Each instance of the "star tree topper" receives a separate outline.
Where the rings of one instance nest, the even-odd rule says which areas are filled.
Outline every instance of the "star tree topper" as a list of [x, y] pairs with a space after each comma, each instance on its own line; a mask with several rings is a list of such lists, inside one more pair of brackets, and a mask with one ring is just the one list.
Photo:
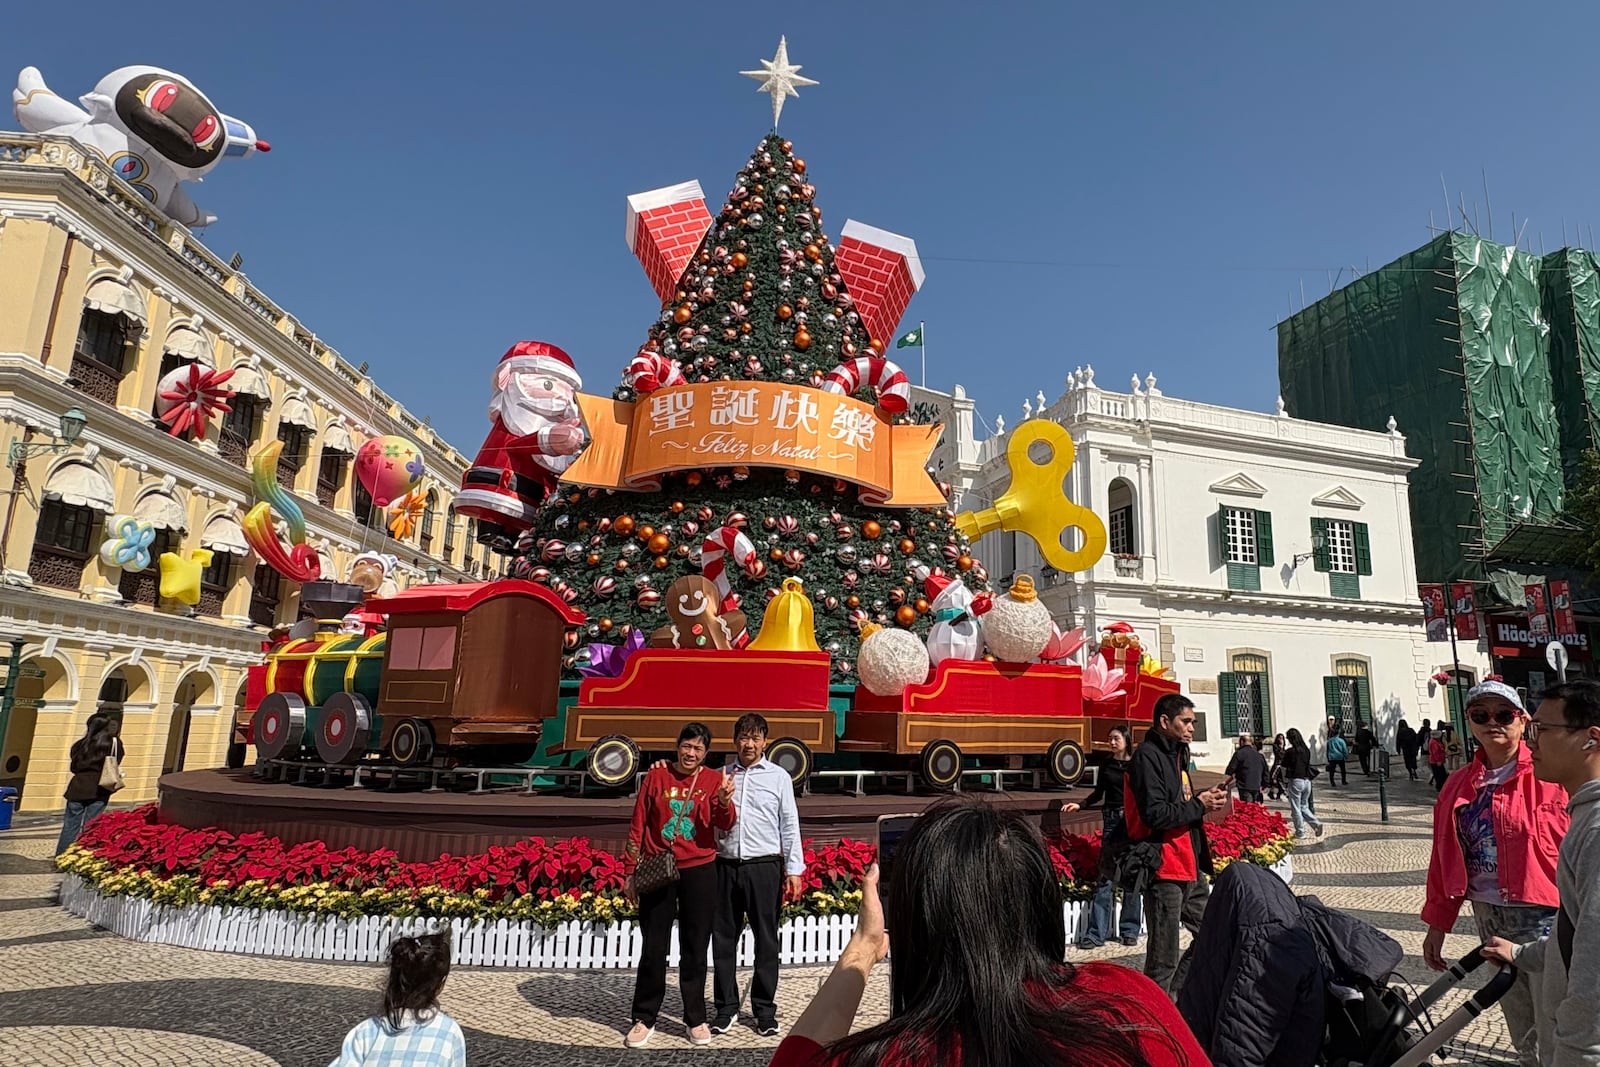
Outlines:
[[817, 81], [800, 76], [801, 65], [791, 65], [788, 60], [785, 37], [781, 36], [774, 59], [760, 61], [764, 70], [740, 71], [742, 75], [762, 82], [757, 91], [771, 95], [774, 128], [777, 127], [786, 96], [797, 97], [796, 87], [819, 85]]

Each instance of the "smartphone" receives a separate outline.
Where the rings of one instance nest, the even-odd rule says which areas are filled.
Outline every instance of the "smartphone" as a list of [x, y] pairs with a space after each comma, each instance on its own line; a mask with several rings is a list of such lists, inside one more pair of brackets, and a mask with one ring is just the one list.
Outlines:
[[894, 855], [901, 841], [910, 829], [918, 815], [914, 814], [892, 814], [880, 816], [877, 820], [877, 853], [880, 872], [880, 896], [887, 896], [887, 887], [893, 872], [893, 863]]

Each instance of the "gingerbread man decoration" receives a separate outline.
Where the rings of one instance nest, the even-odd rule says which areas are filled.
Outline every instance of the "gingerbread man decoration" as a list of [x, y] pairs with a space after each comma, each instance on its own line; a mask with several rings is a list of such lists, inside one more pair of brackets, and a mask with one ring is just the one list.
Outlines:
[[663, 599], [671, 622], [653, 632], [650, 642], [651, 647], [730, 650], [737, 647], [740, 636], [746, 632], [746, 614], [737, 610], [723, 610], [721, 593], [713, 582], [701, 575], [691, 575], [679, 579], [669, 586]]

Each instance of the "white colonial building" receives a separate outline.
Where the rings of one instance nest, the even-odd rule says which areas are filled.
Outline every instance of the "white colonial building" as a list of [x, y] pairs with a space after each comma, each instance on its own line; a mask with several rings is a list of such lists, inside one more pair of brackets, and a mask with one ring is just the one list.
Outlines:
[[[1108, 532], [1108, 552], [1090, 571], [1063, 574], [1046, 565], [1034, 540], [1024, 532], [985, 534], [976, 549], [991, 578], [1003, 586], [1015, 572], [1033, 574], [1062, 627], [1083, 626], [1092, 636], [1116, 621], [1131, 623], [1149, 652], [1172, 670], [1201, 712], [1194, 755], [1202, 765], [1224, 763], [1241, 729], [1269, 736], [1297, 726], [1319, 752], [1327, 716], [1339, 716], [1347, 733], [1368, 721], [1391, 751], [1396, 724], [1448, 716], [1447, 693], [1432, 677], [1451, 666], [1449, 646], [1426, 643], [1418, 597], [1406, 479], [1416, 464], [1399, 429], [1374, 433], [1246, 411], [1166, 398], [1152, 375], [1121, 394], [1101, 389], [1091, 368], [1069, 374], [1067, 391], [1053, 403], [1024, 403], [1023, 418], [1049, 418], [1069, 430], [1078, 453], [1067, 483], [1070, 496], [1102, 517]], [[936, 456], [961, 510], [990, 507], [1009, 485], [1004, 420], [988, 440], [975, 439], [966, 393], [959, 386], [952, 397], [925, 397], [950, 412], [949, 434]], [[1488, 669], [1477, 649], [1462, 648], [1465, 670], [1474, 680]]]

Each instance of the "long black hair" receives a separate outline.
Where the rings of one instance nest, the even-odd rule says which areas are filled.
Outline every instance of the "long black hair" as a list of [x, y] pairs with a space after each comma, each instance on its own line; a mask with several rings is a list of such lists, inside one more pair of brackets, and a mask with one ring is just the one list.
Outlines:
[[383, 1016], [393, 1030], [402, 1029], [406, 1010], [421, 1015], [436, 1010], [440, 993], [450, 970], [451, 944], [448, 931], [416, 937], [401, 936], [392, 942], [389, 952], [389, 970], [384, 992]]
[[1290, 728], [1286, 733], [1286, 738], [1291, 748], [1297, 751], [1305, 753], [1309, 759], [1309, 749], [1300, 731], [1296, 728]]
[[943, 802], [915, 821], [893, 858], [884, 913], [893, 944], [890, 1020], [832, 1045], [830, 1059], [842, 1067], [871, 1067], [900, 1058], [948, 1067], [1061, 1067], [1081, 1065], [1140, 1067], [1145, 1061], [1131, 1026], [1118, 1026], [1119, 1006], [1073, 998], [1076, 969], [1064, 962], [1067, 940], [1059, 881], [1039, 832], [1020, 816], [975, 800]]
[[80, 762], [84, 762], [91, 758], [103, 758], [114, 751], [115, 744], [113, 736], [106, 729], [111, 717], [97, 711], [88, 718], [83, 736], [73, 743], [70, 752], [70, 759]]

